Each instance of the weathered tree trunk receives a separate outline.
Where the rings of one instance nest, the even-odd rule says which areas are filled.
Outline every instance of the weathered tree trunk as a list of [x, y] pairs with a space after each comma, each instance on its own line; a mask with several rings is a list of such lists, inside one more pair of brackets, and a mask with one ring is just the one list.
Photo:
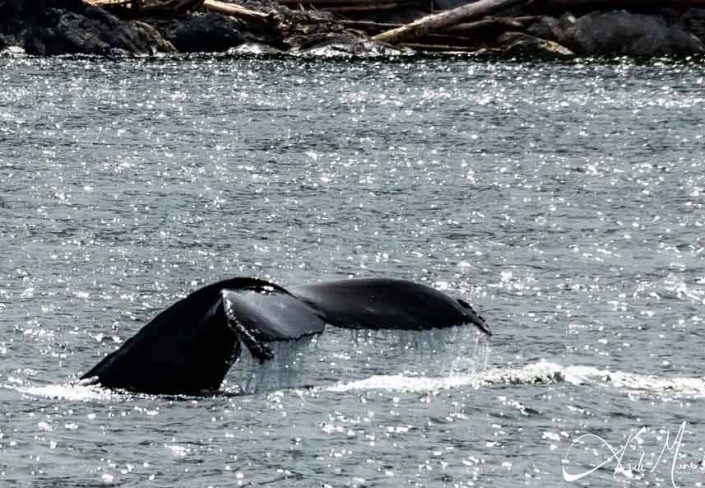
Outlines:
[[201, 8], [246, 20], [273, 24], [280, 21], [275, 12], [266, 13], [249, 9], [234, 3], [228, 3], [217, 0], [83, 0], [88, 4], [101, 7], [121, 7], [130, 8], [143, 14], [150, 14], [160, 12], [167, 12], [190, 11], [197, 10]]
[[132, 4], [133, 8], [145, 14], [156, 12], [183, 12], [196, 10], [202, 7], [203, 0], [134, 0]]
[[204, 0], [202, 6], [204, 9], [239, 18], [251, 21], [266, 23], [275, 22], [278, 20], [276, 15], [272, 12], [267, 13], [248, 9], [240, 5], [232, 3], [228, 3], [217, 0]]
[[[523, 17], [489, 17], [478, 21], [466, 23], [462, 23], [443, 29], [445, 34], [455, 34], [473, 32], [484, 29], [488, 27], [505, 27], [508, 29], [521, 29], [525, 28], [525, 24], [535, 20], [539, 17], [529, 16]], [[362, 20], [339, 20], [338, 22], [346, 27], [364, 31], [369, 34], [374, 34], [401, 27], [405, 24], [377, 22]]]
[[400, 46], [418, 51], [435, 52], [476, 52], [478, 48], [474, 47], [461, 46], [453, 45], [425, 44], [416, 43], [401, 43]]
[[409, 24], [384, 32], [373, 37], [374, 40], [393, 44], [413, 39], [416, 39], [431, 31], [438, 31], [450, 26], [465, 22], [469, 20], [487, 15], [499, 10], [520, 4], [527, 3], [528, 0], [480, 0], [476, 2], [439, 13], [423, 17]]
[[396, 23], [387, 23], [364, 20], [349, 20], [344, 19], [337, 21], [342, 25], [349, 28], [363, 31], [369, 34], [375, 34], [400, 27], [404, 24]]

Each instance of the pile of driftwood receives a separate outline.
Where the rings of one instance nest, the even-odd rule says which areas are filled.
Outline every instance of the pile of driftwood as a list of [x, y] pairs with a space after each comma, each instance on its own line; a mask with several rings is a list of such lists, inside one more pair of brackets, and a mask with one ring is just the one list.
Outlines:
[[[431, 33], [467, 33], [488, 27], [487, 22], [471, 24], [471, 22], [503, 10], [520, 7], [524, 10], [535, 15], [549, 15], [556, 16], [568, 10], [574, 13], [608, 9], [629, 9], [635, 11], [652, 11], [662, 9], [685, 8], [705, 8], [705, 0], [480, 0], [459, 7], [423, 17], [405, 25], [395, 26], [375, 34], [372, 39], [382, 42], [393, 44], [420, 38]], [[493, 25], [502, 24], [508, 27], [521, 27], [522, 17], [494, 19], [488, 21]], [[380, 26], [369, 23], [356, 25], [359, 27], [379, 30]]]
[[[371, 15], [375, 20], [360, 19], [361, 14], [411, 7], [428, 12], [432, 3], [427, 0], [278, 0], [279, 4], [297, 10], [325, 10], [335, 15], [337, 24], [379, 42], [422, 50], [477, 50], [483, 41], [511, 31], [523, 31], [537, 16], [546, 15], [557, 17], [567, 11], [577, 14], [591, 11], [625, 9], [634, 12], [652, 12], [667, 9], [705, 8], [705, 0], [479, 0], [451, 9], [428, 14], [404, 24], [379, 22], [377, 15]], [[280, 28], [287, 21], [286, 14], [271, 10], [264, 12], [219, 0], [83, 0], [91, 4], [106, 7], [122, 7], [137, 15], [141, 13], [150, 14], [157, 12], [207, 10], [229, 15], [251, 22], [264, 23], [274, 28]]]
[[439, 13], [426, 16], [409, 23], [383, 31], [373, 36], [373, 40], [391, 44], [397, 44], [407, 41], [419, 39], [431, 33], [441, 33], [445, 35], [461, 33], [467, 34], [478, 27], [477, 25], [467, 25], [468, 22], [490, 15], [500, 10], [512, 7], [519, 4], [528, 3], [524, 0], [479, 0], [479, 1]]

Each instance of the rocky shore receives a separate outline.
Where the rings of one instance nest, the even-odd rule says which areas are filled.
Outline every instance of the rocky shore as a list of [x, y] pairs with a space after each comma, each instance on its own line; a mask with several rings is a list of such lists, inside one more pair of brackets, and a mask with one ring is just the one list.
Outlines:
[[276, 2], [242, 4], [249, 10], [262, 13], [262, 18], [203, 9], [201, 4], [194, 9], [185, 8], [183, 3], [172, 9], [167, 1], [161, 9], [141, 10], [121, 4], [99, 6], [79, 0], [0, 0], [0, 51], [11, 49], [41, 56], [68, 54], [115, 55], [147, 55], [162, 53], [221, 52], [246, 48], [267, 52], [309, 52], [324, 49], [341, 54], [432, 52], [463, 52], [492, 55], [561, 58], [607, 55], [654, 56], [672, 55], [687, 56], [705, 52], [705, 3], [701, 9], [682, 2], [675, 8], [665, 8], [658, 2], [622, 2], [612, 9], [608, 1], [599, 8], [587, 8], [586, 2], [546, 5], [536, 1], [521, 2], [478, 19], [391, 44], [374, 40], [380, 33], [430, 13], [422, 10], [391, 11], [386, 15], [375, 14], [372, 20], [323, 10], [291, 8]]

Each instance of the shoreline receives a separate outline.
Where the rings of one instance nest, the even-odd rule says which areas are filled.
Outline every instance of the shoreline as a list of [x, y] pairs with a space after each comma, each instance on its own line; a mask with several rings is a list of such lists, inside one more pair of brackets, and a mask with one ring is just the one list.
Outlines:
[[[81, 54], [105, 56], [141, 56], [161, 53], [300, 54], [335, 56], [369, 56], [465, 54], [481, 57], [518, 57], [526, 59], [567, 59], [609, 56], [627, 56], [646, 58], [669, 56], [688, 57], [705, 53], [705, 6], [675, 9], [647, 8], [641, 2], [636, 9], [615, 8], [586, 9], [585, 2], [579, 2], [573, 13], [567, 8], [547, 12], [537, 8], [536, 1], [484, 0], [469, 5], [476, 6], [485, 3], [508, 4], [485, 15], [420, 33], [416, 25], [435, 15], [422, 11], [345, 15], [324, 10], [296, 10], [277, 3], [250, 3], [241, 5], [211, 0], [180, 10], [160, 4], [138, 10], [112, 0], [89, 0], [92, 4], [77, 0], [0, 0], [0, 50], [39, 56]], [[410, 20], [414, 37], [394, 39], [391, 43], [389, 33], [408, 29]], [[447, 17], [467, 6], [442, 12]]]

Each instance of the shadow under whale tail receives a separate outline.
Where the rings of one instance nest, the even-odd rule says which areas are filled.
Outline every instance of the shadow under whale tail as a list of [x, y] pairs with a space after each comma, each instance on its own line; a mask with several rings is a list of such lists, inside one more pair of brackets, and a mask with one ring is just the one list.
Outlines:
[[239, 357], [243, 343], [253, 356], [262, 362], [273, 358], [268, 342], [294, 340], [323, 331], [326, 324], [349, 328], [418, 330], [472, 324], [489, 334], [485, 321], [465, 302], [453, 299], [432, 288], [401, 280], [375, 279], [353, 280], [317, 284], [292, 288], [291, 292], [275, 284], [253, 278], [236, 278], [216, 283], [197, 290], [160, 313], [118, 349], [108, 355], [80, 379], [96, 378], [102, 386], [150, 393], [191, 394], [218, 389], [231, 365]]

